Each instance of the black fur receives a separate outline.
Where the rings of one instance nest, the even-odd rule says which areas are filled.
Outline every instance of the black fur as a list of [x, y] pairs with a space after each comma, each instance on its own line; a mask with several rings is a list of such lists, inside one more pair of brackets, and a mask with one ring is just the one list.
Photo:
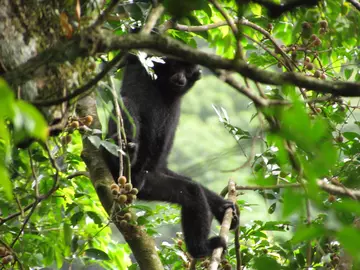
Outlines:
[[[189, 253], [195, 258], [207, 256], [217, 247], [226, 248], [225, 240], [220, 237], [209, 238], [212, 215], [221, 223], [225, 210], [231, 206], [235, 210], [233, 203], [224, 199], [220, 196], [188, 178], [171, 171], [167, 167], [167, 158], [172, 147], [176, 128], [179, 120], [181, 98], [200, 78], [201, 73], [199, 67], [195, 65], [167, 58], [165, 64], [155, 63], [154, 69], [157, 79], [153, 80], [149, 75], [136, 57], [130, 55], [125, 70], [121, 94], [124, 104], [132, 117], [136, 127], [136, 135], [132, 137], [132, 125], [125, 117], [124, 122], [128, 140], [133, 144], [132, 165], [132, 185], [139, 189], [138, 198], [142, 200], [171, 202], [181, 205], [182, 224], [185, 241]], [[119, 165], [118, 158], [105, 151], [104, 156], [114, 179], [118, 179]], [[109, 123], [109, 132], [110, 136], [116, 137], [116, 124], [112, 119]], [[238, 227], [238, 220], [236, 214], [232, 224], [232, 228]]]

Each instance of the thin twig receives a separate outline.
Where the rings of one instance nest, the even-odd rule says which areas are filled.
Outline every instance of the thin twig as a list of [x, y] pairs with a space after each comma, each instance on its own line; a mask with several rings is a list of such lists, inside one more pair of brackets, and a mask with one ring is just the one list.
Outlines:
[[[110, 78], [111, 84], [111, 90], [113, 97], [116, 116], [117, 122], [117, 142], [119, 149], [118, 153], [119, 157], [119, 177], [123, 175], [124, 164], [123, 161], [123, 149], [125, 149], [122, 137], [121, 128], [122, 116], [120, 108], [118, 101], [118, 97], [114, 82], [112, 78]], [[115, 181], [118, 179], [114, 179]]]
[[72, 179], [79, 176], [83, 176], [89, 178], [90, 178], [90, 176], [89, 172], [85, 171], [79, 171], [75, 172], [67, 176], [67, 179]]
[[108, 7], [100, 14], [95, 22], [89, 27], [94, 28], [95, 28], [99, 26], [104, 23], [107, 18], [111, 13], [112, 11], [120, 1], [121, 0], [114, 0], [112, 1], [111, 1]]
[[156, 7], [152, 8], [150, 12], [146, 22], [141, 30], [141, 33], [148, 34], [150, 34], [153, 28], [155, 27], [158, 20], [161, 16], [165, 9], [163, 5], [162, 4], [158, 4]]
[[225, 71], [219, 70], [212, 70], [212, 72], [216, 74], [219, 78], [221, 80], [222, 80], [246, 96], [254, 102], [256, 106], [264, 107], [268, 106], [268, 101], [260, 97], [253, 94], [250, 89], [247, 88], [241, 85], [229, 74], [230, 73]]
[[240, 227], [237, 227], [235, 231], [235, 241], [234, 239], [235, 244], [236, 262], [236, 270], [241, 270], [242, 266], [241, 252], [240, 247]]
[[236, 40], [236, 48], [235, 59], [243, 59], [242, 47], [241, 44], [239, 34], [239, 30], [236, 25], [234, 21], [220, 4], [217, 0], [209, 0], [214, 6], [221, 14], [223, 16], [227, 23], [230, 27]]
[[18, 233], [15, 237], [10, 245], [10, 247], [13, 247], [19, 238], [21, 234], [22, 234], [26, 226], [30, 219], [30, 218], [34, 212], [39, 202], [39, 199], [36, 199], [36, 200], [32, 207], [30, 212], [27, 216], [23, 223], [23, 224]]
[[250, 155], [248, 156], [246, 161], [241, 165], [238, 167], [234, 169], [226, 170], [220, 170], [220, 171], [225, 173], [228, 172], [234, 172], [242, 169], [250, 165], [251, 162], [255, 155], [255, 144], [258, 137], [258, 134], [252, 138], [251, 147]]
[[[246, 19], [242, 19], [240, 20], [236, 19], [232, 20], [231, 18], [231, 22], [239, 24], [252, 28], [257, 31], [259, 32], [268, 39], [269, 39], [276, 49], [278, 51], [279, 51], [282, 56], [285, 60], [286, 64], [284, 66], [290, 70], [292, 70], [291, 60], [289, 56], [287, 55], [276, 41], [271, 35], [270, 33], [261, 27], [256, 24], [251, 22]], [[169, 24], [169, 27], [178, 30], [182, 31], [197, 32], [205, 31], [216, 28], [226, 26], [232, 26], [226, 21], [222, 21], [224, 22], [219, 22], [206, 25], [198, 26], [188, 26], [175, 23], [176, 24]]]
[[38, 179], [36, 175], [34, 164], [33, 162], [31, 149], [29, 147], [28, 152], [30, 162], [31, 172], [32, 170], [32, 175], [34, 179], [35, 185], [34, 184], [35, 193], [35, 197], [38, 198], [39, 198], [39, 192], [38, 183]]

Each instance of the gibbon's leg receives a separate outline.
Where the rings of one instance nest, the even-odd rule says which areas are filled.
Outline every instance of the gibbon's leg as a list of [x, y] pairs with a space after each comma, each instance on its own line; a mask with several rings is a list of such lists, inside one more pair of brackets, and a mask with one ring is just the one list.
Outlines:
[[215, 237], [209, 238], [212, 215], [202, 186], [192, 181], [185, 180], [180, 178], [171, 177], [159, 172], [147, 172], [146, 175], [141, 173], [133, 175], [133, 183], [138, 189], [137, 184], [142, 185], [139, 190], [138, 197], [140, 200], [159, 201], [174, 203], [181, 205], [182, 224], [185, 242], [189, 253], [195, 258], [209, 256], [214, 249], [220, 247], [226, 248], [226, 241], [221, 237]]
[[[228, 200], [226, 200], [222, 197], [216, 193], [202, 186], [205, 195], [211, 211], [214, 216], [219, 223], [223, 223], [222, 222], [225, 212], [228, 208], [232, 208], [233, 210], [233, 217], [232, 222], [230, 228], [232, 230], [237, 228], [239, 224], [238, 213], [238, 209], [234, 204], [234, 203]], [[182, 179], [184, 180], [194, 182], [191, 178], [178, 174], [166, 168], [164, 171], [165, 174], [171, 177]]]

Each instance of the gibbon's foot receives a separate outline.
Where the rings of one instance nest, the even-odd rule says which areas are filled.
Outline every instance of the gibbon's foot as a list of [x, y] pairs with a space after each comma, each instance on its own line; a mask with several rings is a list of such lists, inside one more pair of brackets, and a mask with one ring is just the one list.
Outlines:
[[229, 208], [231, 208], [233, 210], [233, 214], [232, 221], [230, 226], [230, 230], [232, 230], [236, 229], [239, 225], [239, 207], [232, 202], [230, 201], [225, 201], [227, 202], [222, 205], [224, 215], [225, 213], [225, 211]]
[[188, 245], [188, 251], [193, 258], [201, 258], [206, 257], [211, 255], [214, 249], [221, 247], [225, 250], [227, 249], [226, 242], [224, 238], [220, 236], [216, 236], [207, 240], [206, 245], [204, 246], [195, 246], [191, 247], [191, 245]]

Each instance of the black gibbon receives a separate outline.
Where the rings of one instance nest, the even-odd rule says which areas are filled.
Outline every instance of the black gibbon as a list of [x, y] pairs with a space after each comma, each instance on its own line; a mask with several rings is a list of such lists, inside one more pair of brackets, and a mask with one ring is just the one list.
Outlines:
[[[132, 184], [139, 190], [138, 199], [149, 201], [159, 201], [179, 204], [181, 208], [182, 225], [184, 237], [188, 252], [195, 258], [209, 256], [215, 248], [221, 247], [226, 248], [225, 240], [218, 236], [209, 238], [212, 215], [221, 223], [225, 212], [230, 207], [235, 210], [234, 204], [189, 178], [174, 172], [167, 168], [167, 159], [173, 144], [175, 132], [179, 119], [181, 100], [183, 96], [201, 76], [201, 69], [196, 65], [173, 59], [165, 59], [165, 63], [155, 63], [153, 68], [156, 79], [152, 79], [136, 56], [129, 55], [126, 64], [120, 93], [125, 106], [134, 121], [130, 122], [123, 112], [125, 130], [128, 140], [134, 147], [131, 152], [131, 166]], [[107, 151], [103, 151], [104, 158], [114, 178], [119, 179], [119, 159]], [[116, 124], [114, 120], [109, 120], [109, 137], [116, 138]], [[235, 213], [231, 225], [231, 229], [238, 227], [238, 219]], [[136, 133], [133, 137], [133, 125], [136, 125]]]

